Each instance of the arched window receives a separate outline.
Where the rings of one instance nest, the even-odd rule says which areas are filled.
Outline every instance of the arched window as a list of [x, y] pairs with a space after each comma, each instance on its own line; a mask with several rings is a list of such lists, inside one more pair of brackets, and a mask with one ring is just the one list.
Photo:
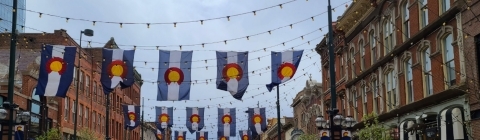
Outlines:
[[386, 97], [388, 111], [394, 109], [397, 103], [396, 86], [396, 81], [394, 77], [394, 73], [393, 69], [390, 69], [385, 75], [385, 79]]
[[419, 12], [420, 16], [419, 14], [420, 28], [423, 28], [427, 26], [428, 24], [428, 9], [427, 4], [428, 6], [428, 0], [418, 0], [419, 10], [420, 8]]
[[363, 97], [362, 101], [363, 99], [363, 105], [362, 103], [363, 109], [363, 115], [364, 115], [368, 114], [368, 110], [367, 105], [368, 102], [367, 93], [366, 85], [362, 85], [361, 88], [361, 96]]
[[350, 50], [351, 65], [352, 79], [355, 78], [356, 74], [355, 69], [355, 49], [354, 51], [353, 46]]
[[401, 8], [402, 12], [403, 30], [404, 36], [403, 40], [406, 41], [409, 37], [410, 39], [410, 31], [409, 14], [409, 8], [408, 10], [409, 5], [408, 0], [404, 3], [403, 4]]
[[424, 87], [424, 91], [426, 96], [429, 96], [433, 94], [433, 85], [432, 78], [431, 65], [431, 61], [429, 55], [430, 57], [430, 48], [426, 48], [422, 53], [421, 59], [422, 61], [423, 75]]
[[361, 51], [361, 70], [364, 70], [365, 68], [365, 52], [366, 52], [364, 43], [363, 39], [359, 41], [359, 44], [358, 44]]
[[407, 98], [406, 102], [408, 103], [412, 103], [414, 101], [413, 86], [413, 78], [412, 63], [412, 59], [410, 58], [407, 59], [409, 60], [405, 60], [404, 63], [405, 72], [406, 90], [406, 98]]
[[447, 81], [448, 86], [452, 86], [455, 85], [456, 81], [455, 63], [454, 56], [454, 49], [452, 44], [453, 42], [453, 38], [452, 34], [447, 34], [442, 40], [442, 45], [443, 55], [445, 67], [445, 78]]
[[442, 14], [446, 12], [446, 11], [450, 9], [450, 0], [440, 0], [440, 5], [439, 3], [440, 9], [439, 7], [440, 11], [440, 14]]
[[376, 42], [375, 33], [373, 29], [371, 31], [370, 29], [369, 36], [369, 41], [371, 49], [371, 64], [372, 64], [376, 63], [377, 59], [377, 55]]
[[393, 21], [392, 17], [387, 17], [386, 21], [385, 19], [383, 25], [384, 41], [385, 53], [384, 55], [392, 51], [393, 51], [394, 47], [393, 31], [394, 29], [393, 25]]

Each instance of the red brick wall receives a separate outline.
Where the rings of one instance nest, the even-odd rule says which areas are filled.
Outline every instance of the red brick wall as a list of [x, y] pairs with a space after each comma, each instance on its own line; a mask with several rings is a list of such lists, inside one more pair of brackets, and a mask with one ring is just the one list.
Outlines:
[[[88, 127], [99, 137], [104, 137], [104, 130], [99, 129], [104, 125], [105, 121], [93, 130], [93, 125], [97, 125], [98, 121], [98, 113], [105, 118], [105, 107], [104, 103], [106, 98], [102, 93], [104, 92], [97, 89], [97, 102], [91, 97], [95, 97], [93, 85], [96, 81], [97, 85], [97, 88], [100, 89], [100, 69], [95, 62], [92, 64], [91, 56], [88, 50], [82, 50], [83, 58], [81, 60], [80, 70], [84, 72], [85, 77], [90, 76], [89, 89], [86, 88], [85, 82], [83, 82], [84, 90], [79, 90], [79, 106], [82, 105], [89, 110], [88, 115], [88, 123], [79, 125], [78, 129], [84, 127]], [[20, 34], [18, 38], [17, 52], [23, 52], [24, 54], [20, 59], [29, 63], [19, 64], [19, 68], [22, 72], [28, 70], [27, 66], [34, 62], [35, 58], [40, 55], [41, 44], [72, 45], [78, 46], [76, 42], [67, 35], [65, 31], [57, 30], [53, 33], [47, 33], [44, 35], [36, 33], [30, 33]], [[138, 105], [140, 102], [140, 86], [136, 84], [133, 87], [122, 90], [117, 89], [109, 96], [112, 96], [111, 105], [111, 113], [110, 118], [114, 125], [110, 125], [110, 133], [112, 140], [117, 140], [122, 138], [125, 131], [123, 129], [123, 116], [120, 106], [125, 103], [129, 104], [133, 103]], [[51, 119], [58, 122], [62, 130], [73, 130], [72, 104], [74, 103], [76, 89], [73, 85], [75, 81], [73, 81], [71, 86], [68, 91], [67, 96], [70, 100], [68, 105], [69, 109], [69, 117], [66, 121], [63, 116], [65, 109], [64, 98], [56, 98], [58, 105], [58, 109], [50, 108], [48, 116]], [[27, 75], [23, 77], [23, 83], [22, 90], [18, 89], [20, 91], [27, 97], [31, 97], [32, 91], [35, 87], [37, 83], [36, 78]], [[8, 49], [10, 45], [8, 34], [3, 34], [0, 38], [0, 53], [8, 53]], [[15, 96], [14, 99], [19, 104], [22, 109], [27, 109], [28, 99], [20, 96]], [[139, 140], [140, 129], [138, 128], [133, 131], [132, 140]], [[96, 124], [92, 124], [92, 117], [93, 111], [97, 113], [95, 120]], [[77, 122], [80, 123], [80, 119], [86, 120], [84, 114], [82, 114], [82, 118], [78, 118]], [[78, 66], [78, 55], [75, 61], [75, 65]], [[2, 54], [1, 57], [8, 57], [8, 55]], [[119, 123], [119, 127], [113, 126]], [[87, 94], [86, 90], [91, 91]], [[101, 56], [93, 56], [97, 57], [101, 58]], [[81, 111], [84, 113], [85, 109]]]

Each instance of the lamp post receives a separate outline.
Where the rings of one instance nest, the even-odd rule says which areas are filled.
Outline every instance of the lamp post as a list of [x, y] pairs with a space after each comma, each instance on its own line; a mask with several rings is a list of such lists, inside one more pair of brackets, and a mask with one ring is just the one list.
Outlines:
[[[7, 101], [3, 103], [3, 106], [7, 109], [1, 108], [0, 111], [0, 120], [1, 124], [11, 124], [12, 128], [7, 132], [9, 132], [8, 137], [9, 135], [9, 140], [11, 140], [13, 136], [12, 137], [13, 125], [20, 124], [26, 124], [30, 119], [30, 112], [26, 111], [19, 111], [19, 106], [16, 104], [15, 103], [11, 104], [11, 103]], [[13, 116], [14, 115], [14, 112], [12, 111], [16, 111], [16, 117], [14, 121], [12, 116], [12, 119], [5, 120], [7, 117], [7, 115]], [[1, 136], [0, 134], [0, 140], [4, 139], [3, 138], [3, 132]], [[5, 109], [14, 110], [9, 112]]]
[[[318, 116], [315, 120], [316, 125], [319, 130], [328, 129], [330, 129], [330, 133], [334, 133], [336, 131], [341, 131], [343, 127], [346, 130], [351, 130], [352, 128], [356, 123], [355, 118], [354, 120], [351, 116], [347, 116], [345, 119], [341, 114], [337, 114], [333, 119], [329, 119], [334, 123], [330, 123], [322, 117], [324, 116]], [[333, 136], [335, 135], [331, 134], [330, 134], [330, 139], [341, 139], [341, 137], [339, 138]]]
[[[81, 112], [78, 112], [79, 88], [80, 70], [81, 50], [82, 37], [83, 35], [90, 36], [90, 37], [94, 35], [94, 34], [93, 30], [89, 29], [85, 29], [84, 31], [81, 31], [79, 45], [81, 47], [79, 47], [77, 52], [78, 56], [78, 61], [77, 59], [78, 65], [76, 72], [76, 76], [77, 80], [76, 82], [75, 107], [75, 112], [77, 112], [77, 114], [76, 115], [78, 115], [78, 113], [81, 113]], [[74, 139], [77, 140], [77, 118], [79, 117], [75, 116], [74, 117]]]
[[[8, 80], [8, 103], [13, 103], [14, 99], [13, 100], [14, 92], [14, 86], [15, 70], [16, 60], [15, 62], [16, 51], [17, 35], [16, 31], [17, 23], [17, 8], [18, 2], [17, 0], [13, 0], [12, 19], [11, 39], [10, 46], [10, 54]], [[14, 125], [13, 121], [9, 121], [8, 126], [8, 139], [11, 140], [12, 138], [13, 125]], [[10, 113], [9, 116], [9, 120], [13, 120], [13, 113]], [[10, 107], [11, 108], [6, 107], [12, 112], [14, 111], [14, 109]]]
[[334, 116], [336, 116], [339, 110], [336, 107], [336, 88], [335, 67], [334, 62], [335, 64], [335, 58], [333, 42], [333, 38], [332, 11], [331, 4], [330, 0], [328, 0], [328, 30], [329, 30], [328, 34], [327, 43], [329, 55], [329, 61], [330, 81], [330, 88], [331, 88], [330, 92], [331, 102], [331, 106], [330, 110], [327, 111], [329, 115], [330, 122], [330, 137], [333, 137], [334, 131]]

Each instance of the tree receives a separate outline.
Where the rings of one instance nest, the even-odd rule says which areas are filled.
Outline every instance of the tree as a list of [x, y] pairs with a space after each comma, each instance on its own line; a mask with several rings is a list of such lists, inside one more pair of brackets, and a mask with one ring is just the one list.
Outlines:
[[320, 138], [316, 135], [314, 134], [313, 134], [303, 134], [299, 136], [298, 140], [316, 140]]
[[387, 132], [389, 131], [389, 129], [379, 124], [378, 117], [375, 113], [370, 114], [364, 115], [363, 120], [362, 120], [366, 126], [358, 132], [359, 139], [364, 140], [393, 140]]
[[40, 135], [34, 139], [39, 140], [61, 140], [61, 136], [58, 128], [52, 128], [48, 130], [42, 135]]
[[79, 140], [98, 140], [98, 137], [96, 137], [94, 132], [87, 128], [82, 128], [81, 130], [80, 128], [79, 135]]

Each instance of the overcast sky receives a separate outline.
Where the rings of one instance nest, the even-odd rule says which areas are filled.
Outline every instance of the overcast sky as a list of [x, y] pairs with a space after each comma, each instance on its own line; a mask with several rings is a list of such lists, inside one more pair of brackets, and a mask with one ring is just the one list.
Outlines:
[[[159, 48], [167, 50], [179, 50], [178, 45], [197, 44], [220, 41], [221, 43], [196, 46], [184, 46], [181, 50], [194, 50], [193, 61], [199, 61], [192, 64], [192, 79], [203, 83], [191, 86], [190, 101], [173, 102], [169, 101], [162, 102], [156, 101], [157, 85], [150, 82], [157, 81], [158, 71], [150, 69], [158, 67], [158, 52], [155, 47], [137, 47], [135, 58], [135, 65], [145, 81], [141, 93], [145, 100], [145, 121], [154, 121], [154, 106], [163, 106], [174, 107], [174, 130], [188, 131], [185, 126], [186, 112], [185, 107], [205, 107], [205, 130], [209, 132], [210, 138], [216, 138], [217, 126], [217, 107], [237, 108], [237, 131], [247, 129], [246, 115], [245, 110], [249, 107], [256, 107], [258, 101], [261, 107], [266, 107], [268, 118], [276, 117], [276, 91], [268, 92], [264, 85], [271, 82], [271, 71], [264, 69], [270, 65], [270, 51], [281, 51], [302, 44], [294, 49], [304, 49], [304, 55], [293, 81], [280, 88], [281, 116], [293, 117], [293, 110], [290, 106], [295, 95], [304, 87], [310, 73], [313, 80], [321, 81], [320, 66], [320, 57], [312, 50], [321, 40], [328, 30], [327, 25], [327, 0], [299, 0], [273, 8], [257, 12], [255, 17], [252, 11], [288, 2], [288, 0], [164, 0], [143, 0], [139, 1], [125, 0], [83, 0], [79, 1], [69, 0], [28, 0], [27, 9], [44, 13], [41, 19], [38, 13], [26, 12], [26, 26], [47, 32], [52, 32], [57, 29], [65, 29], [72, 38], [78, 39], [80, 31], [84, 29], [93, 29], [96, 34], [92, 37], [83, 37], [83, 40], [102, 43], [92, 43], [92, 47], [102, 47], [112, 36], [119, 45], [123, 49], [133, 49], [133, 45], [142, 46], [160, 46], [173, 45], [173, 47]], [[250, 83], [242, 102], [235, 100], [228, 92], [216, 89], [215, 83], [216, 73], [216, 60], [201, 61], [207, 59], [215, 59], [215, 50], [250, 51], [249, 58], [249, 71], [256, 70], [255, 74], [249, 73]], [[52, 14], [60, 16], [98, 21], [107, 21], [127, 23], [169, 23], [178, 22], [177, 27], [172, 24], [152, 25], [148, 29], [146, 24], [128, 25], [124, 23], [121, 29], [119, 24], [96, 23], [93, 27], [92, 22], [69, 20], [67, 23], [65, 18], [51, 17], [44, 14]], [[344, 12], [346, 3], [350, 4], [350, 0], [332, 0], [332, 7], [337, 7], [333, 13], [334, 20]], [[204, 21], [203, 26], [199, 22], [179, 23], [183, 21], [201, 21], [199, 20], [231, 16], [229, 21], [225, 18], [217, 20]], [[274, 29], [301, 21], [324, 12], [324, 14], [297, 24], [293, 24], [293, 28], [287, 27], [276, 30]], [[244, 38], [225, 43], [222, 41], [251, 35], [248, 40]], [[286, 41], [303, 36], [305, 40], [299, 39], [288, 42]], [[194, 134], [187, 133], [187, 138], [194, 138]], [[238, 16], [231, 15], [248, 12], [249, 14]], [[205, 79], [213, 79], [211, 83], [205, 84]], [[27, 28], [25, 32], [40, 32]], [[82, 46], [87, 48], [87, 43], [83, 42]], [[265, 33], [257, 36], [251, 36], [258, 33]], [[271, 35], [265, 32], [272, 30]], [[315, 30], [312, 34], [304, 35]], [[305, 42], [312, 40], [309, 45]], [[318, 30], [322, 26], [322, 31]], [[285, 41], [285, 46], [281, 45]], [[262, 48], [267, 48], [265, 52]]]

